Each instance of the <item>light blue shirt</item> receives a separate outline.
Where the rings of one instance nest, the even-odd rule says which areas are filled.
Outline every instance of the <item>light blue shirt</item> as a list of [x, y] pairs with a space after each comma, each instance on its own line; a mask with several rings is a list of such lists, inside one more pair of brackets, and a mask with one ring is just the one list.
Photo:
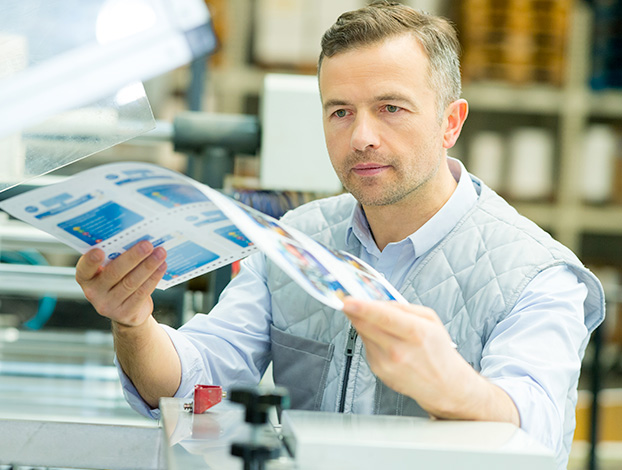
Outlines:
[[[516, 405], [520, 415], [521, 427], [534, 438], [557, 453], [562, 452], [562, 437], [565, 399], [580, 373], [581, 359], [589, 338], [584, 322], [583, 304], [588, 290], [567, 267], [559, 266], [543, 271], [529, 283], [510, 314], [497, 325], [484, 349], [480, 373], [507, 392]], [[192, 396], [194, 383], [220, 384], [226, 389], [236, 385], [258, 383], [270, 361], [271, 298], [266, 286], [265, 257], [256, 253], [243, 261], [241, 270], [221, 295], [220, 301], [208, 315], [199, 314], [178, 330], [164, 326], [180, 356], [183, 380], [175, 396], [184, 397]], [[463, 165], [459, 161], [450, 159], [450, 168], [459, 185], [447, 202], [424, 226], [402, 241], [390, 244], [381, 252], [375, 244], [360, 205], [355, 209], [347, 237], [355, 236], [362, 243], [361, 252], [356, 254], [386, 277], [399, 290], [406, 274], [444, 237], [477, 201], [478, 193]], [[158, 418], [159, 411], [150, 409], [119, 367], [122, 384], [130, 405], [143, 414]]]

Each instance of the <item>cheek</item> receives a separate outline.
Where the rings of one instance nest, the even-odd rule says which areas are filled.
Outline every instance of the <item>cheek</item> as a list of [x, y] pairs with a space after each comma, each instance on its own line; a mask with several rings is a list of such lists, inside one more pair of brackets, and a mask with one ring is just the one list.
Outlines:
[[324, 133], [325, 135], [325, 142], [331, 158], [335, 155], [343, 152], [343, 147], [349, 145], [349, 141], [347, 133], [342, 130], [336, 128], [331, 126], [332, 127], [325, 127]]
[[339, 167], [339, 162], [343, 159], [339, 156], [343, 154], [343, 153], [333, 137], [326, 135], [325, 140], [326, 146], [331, 164], [335, 169], [337, 171]]
[[333, 128], [325, 119], [323, 122], [323, 129], [324, 133], [325, 141], [328, 147], [332, 142], [333, 142], [335, 133]]
[[442, 146], [443, 144], [444, 136], [441, 129], [437, 126], [421, 124], [421, 125], [411, 127], [402, 134], [406, 136], [406, 140], [411, 146], [411, 148], [428, 148], [432, 146]]

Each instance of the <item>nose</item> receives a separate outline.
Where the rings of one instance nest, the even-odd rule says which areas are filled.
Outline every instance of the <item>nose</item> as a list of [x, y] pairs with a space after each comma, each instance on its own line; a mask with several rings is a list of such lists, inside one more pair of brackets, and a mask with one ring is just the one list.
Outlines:
[[353, 150], [364, 151], [370, 149], [377, 149], [380, 143], [378, 132], [373, 117], [365, 113], [358, 113], [354, 121], [351, 138], [351, 145]]

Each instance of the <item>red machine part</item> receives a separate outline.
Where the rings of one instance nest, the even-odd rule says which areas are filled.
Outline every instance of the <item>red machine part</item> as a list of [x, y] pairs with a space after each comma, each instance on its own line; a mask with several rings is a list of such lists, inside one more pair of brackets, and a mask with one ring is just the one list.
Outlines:
[[200, 414], [222, 401], [223, 393], [221, 386], [211, 385], [204, 385], [196, 384], [194, 390], [194, 400], [193, 413]]

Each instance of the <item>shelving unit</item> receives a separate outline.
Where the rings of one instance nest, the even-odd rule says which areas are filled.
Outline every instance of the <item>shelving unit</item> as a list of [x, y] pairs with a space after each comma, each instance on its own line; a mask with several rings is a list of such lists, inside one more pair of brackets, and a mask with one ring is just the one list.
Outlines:
[[588, 87], [590, 64], [591, 13], [585, 2], [576, 0], [572, 10], [567, 60], [566, 81], [562, 88], [543, 85], [531, 85], [523, 87], [500, 84], [473, 83], [465, 85], [463, 95], [469, 101], [472, 112], [495, 114], [499, 112], [548, 116], [558, 118], [557, 141], [559, 153], [555, 174], [557, 178], [554, 202], [531, 202], [511, 201], [518, 211], [553, 233], [557, 239], [580, 255], [582, 250], [582, 236], [587, 233], [622, 235], [622, 207], [616, 205], [594, 206], [583, 204], [578, 186], [581, 180], [582, 148], [582, 137], [592, 118], [604, 118], [622, 122], [622, 91], [593, 92]]

